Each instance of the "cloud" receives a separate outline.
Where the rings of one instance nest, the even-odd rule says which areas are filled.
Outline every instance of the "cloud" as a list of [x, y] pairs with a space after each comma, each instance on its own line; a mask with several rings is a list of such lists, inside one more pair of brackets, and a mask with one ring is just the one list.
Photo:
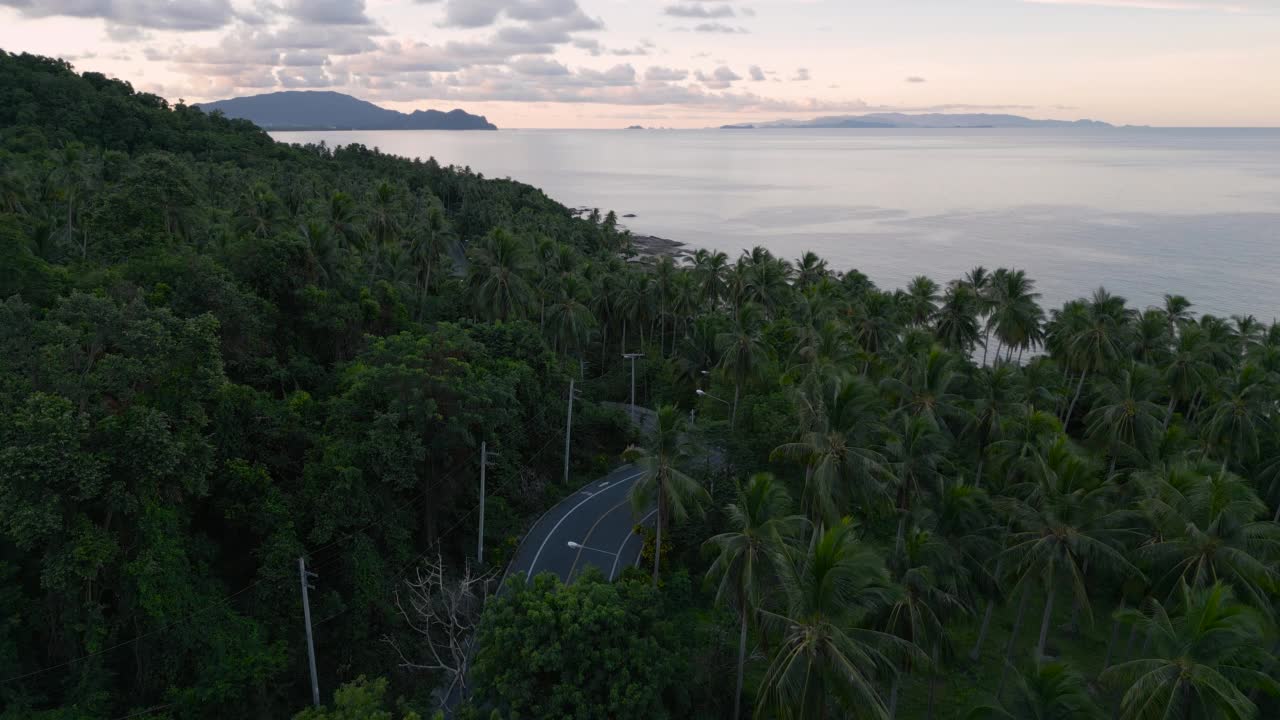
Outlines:
[[686, 3], [667, 6], [663, 11], [666, 15], [675, 17], [709, 19], [735, 17], [735, 10], [727, 4], [708, 7], [707, 5], [694, 3]]
[[0, 0], [0, 5], [17, 9], [25, 17], [66, 16], [84, 18], [99, 18], [121, 26], [132, 26], [162, 30], [209, 30], [221, 28], [229, 24], [236, 15], [229, 0]]
[[766, 80], [764, 71], [757, 65], [751, 65], [748, 70], [751, 80], [755, 82], [760, 82]]
[[365, 0], [327, 0], [320, 2], [313, 0], [289, 0], [284, 9], [287, 14], [303, 22], [315, 25], [369, 25], [373, 23], [365, 13]]
[[918, 84], [927, 82], [926, 78], [918, 76], [910, 76], [905, 79], [905, 82], [913, 84]]
[[1165, 11], [1211, 11], [1236, 14], [1250, 12], [1255, 8], [1235, 2], [1197, 1], [1183, 0], [1021, 0], [1025, 3], [1048, 5], [1067, 5], [1125, 9]]
[[502, 17], [518, 21], [537, 22], [563, 18], [583, 14], [576, 0], [444, 0], [444, 19], [440, 24], [445, 27], [477, 28], [493, 25]]
[[689, 77], [689, 72], [686, 70], [669, 68], [658, 66], [652, 66], [647, 69], [643, 78], [649, 82], [668, 82], [683, 81]]
[[562, 63], [546, 58], [534, 56], [535, 57], [519, 57], [509, 63], [509, 67], [517, 73], [533, 76], [547, 76], [566, 75], [570, 74], [569, 68]]
[[712, 89], [727, 89], [732, 86], [732, 83], [740, 80], [743, 78], [726, 66], [718, 67], [709, 75], [699, 71], [695, 73], [695, 79], [702, 83], [706, 87]]
[[808, 81], [812, 78], [809, 69], [801, 67], [797, 69], [795, 74], [791, 79], [794, 81]]
[[723, 23], [715, 22], [709, 22], [696, 25], [691, 29], [695, 32], [706, 33], [743, 34], [750, 32], [744, 28], [731, 26]]

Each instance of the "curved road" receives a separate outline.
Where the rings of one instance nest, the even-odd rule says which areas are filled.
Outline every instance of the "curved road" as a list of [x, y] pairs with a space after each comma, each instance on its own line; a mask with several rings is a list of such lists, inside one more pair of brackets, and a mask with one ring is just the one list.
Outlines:
[[[638, 564], [643, 541], [633, 530], [637, 523], [652, 524], [656, 510], [651, 510], [638, 517], [631, 507], [627, 494], [642, 474], [635, 466], [626, 465], [586, 485], [553, 507], [538, 520], [523, 539], [507, 571], [507, 575], [523, 572], [530, 578], [543, 572], [553, 572], [566, 584], [589, 566], [597, 567], [607, 579], [614, 580], [626, 566]], [[570, 547], [570, 541], [583, 547]]]

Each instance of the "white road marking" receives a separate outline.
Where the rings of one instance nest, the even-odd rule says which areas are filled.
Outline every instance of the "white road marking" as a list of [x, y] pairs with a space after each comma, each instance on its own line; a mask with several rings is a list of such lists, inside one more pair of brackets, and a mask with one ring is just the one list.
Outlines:
[[[589, 495], [566, 513], [560, 519], [547, 534], [531, 562], [527, 582], [535, 573], [537, 563], [541, 553], [550, 539], [554, 534], [560, 525], [581, 506], [591, 500], [598, 492]], [[641, 472], [623, 479], [617, 482], [627, 482], [643, 476], [645, 472]]]

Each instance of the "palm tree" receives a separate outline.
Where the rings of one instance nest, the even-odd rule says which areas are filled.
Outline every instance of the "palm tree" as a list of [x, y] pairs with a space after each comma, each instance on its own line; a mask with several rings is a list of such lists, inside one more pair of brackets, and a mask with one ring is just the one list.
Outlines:
[[916, 276], [907, 285], [907, 301], [908, 315], [912, 324], [916, 326], [923, 326], [933, 317], [938, 307], [937, 303], [939, 299], [937, 282], [925, 276]]
[[967, 420], [967, 413], [962, 406], [962, 397], [954, 391], [961, 380], [958, 358], [939, 347], [933, 345], [926, 353], [906, 358], [901, 376], [887, 378], [881, 383], [888, 396], [897, 399], [899, 411], [912, 416], [925, 418], [939, 430], [947, 430], [946, 420], [961, 422]]
[[575, 276], [571, 276], [560, 286], [560, 295], [548, 308], [545, 328], [552, 341], [553, 347], [568, 355], [575, 354], [581, 361], [595, 321], [590, 311], [579, 299], [584, 293], [583, 281]]
[[1086, 307], [1085, 324], [1080, 330], [1068, 339], [1067, 351], [1070, 361], [1081, 374], [1071, 403], [1062, 421], [1068, 425], [1088, 374], [1110, 366], [1124, 353], [1128, 338], [1129, 324], [1133, 316], [1133, 311], [1125, 307], [1125, 299], [1108, 293], [1105, 289], [1100, 288], [1094, 292], [1091, 302]]
[[727, 521], [732, 530], [715, 536], [706, 541], [705, 546], [715, 550], [717, 556], [706, 574], [708, 579], [716, 584], [716, 604], [730, 603], [739, 614], [740, 622], [737, 679], [733, 718], [740, 718], [740, 704], [743, 687], [748, 620], [760, 603], [760, 593], [776, 569], [777, 556], [786, 540], [793, 537], [804, 523], [803, 517], [790, 514], [791, 500], [784, 486], [767, 472], [751, 476], [746, 487], [738, 487], [737, 502], [726, 506]]
[[1258, 641], [1266, 636], [1264, 620], [1256, 610], [1236, 602], [1230, 587], [1219, 583], [1201, 589], [1181, 584], [1179, 612], [1172, 617], [1162, 602], [1151, 600], [1145, 612], [1127, 610], [1122, 616], [1151, 641], [1149, 656], [1119, 664], [1104, 671], [1101, 678], [1124, 689], [1119, 717], [1129, 720], [1217, 717], [1241, 720], [1257, 716], [1257, 708], [1246, 693], [1254, 688], [1280, 693], [1274, 674], [1276, 661]]
[[1165, 410], [1153, 401], [1154, 394], [1152, 372], [1144, 366], [1135, 365], [1120, 372], [1116, 381], [1104, 378], [1095, 384], [1094, 408], [1086, 416], [1088, 438], [1106, 447], [1111, 459], [1109, 474], [1114, 474], [1118, 459], [1139, 467], [1151, 454], [1161, 427], [1161, 416]]
[[325, 209], [324, 223], [328, 226], [331, 236], [345, 248], [351, 248], [358, 244], [362, 233], [359, 224], [359, 219], [354, 199], [346, 193], [337, 191], [329, 196]]
[[688, 456], [685, 415], [672, 405], [663, 405], [657, 411], [655, 428], [637, 464], [643, 473], [629, 491], [629, 498], [634, 509], [639, 513], [656, 504], [657, 512], [653, 575], [653, 584], [656, 589], [659, 577], [663, 530], [669, 521], [682, 522], [693, 512], [700, 512], [703, 501], [709, 499], [706, 492], [695, 480], [684, 473], [678, 467]]
[[761, 685], [755, 715], [765, 717], [826, 719], [834, 708], [843, 715], [887, 720], [886, 707], [875, 686], [878, 675], [891, 672], [900, 657], [924, 658], [917, 648], [891, 635], [857, 627], [869, 613], [887, 606], [890, 595], [888, 578], [878, 553], [855, 538], [851, 524], [843, 523], [827, 530], [815, 530], [806, 549], [787, 553], [778, 573], [786, 607], [782, 612], [762, 611], [763, 620], [781, 628], [782, 637]]
[[867, 506], [879, 489], [874, 486], [874, 476], [881, 471], [883, 458], [868, 447], [879, 426], [880, 402], [873, 386], [862, 377], [845, 375], [831, 378], [794, 395], [798, 406], [802, 430], [796, 442], [782, 444], [772, 452], [772, 459], [790, 459], [804, 463], [806, 475], [802, 505], [808, 517], [816, 524], [828, 524], [837, 521], [844, 500], [856, 498]]
[[1207, 360], [1203, 345], [1198, 341], [1204, 336], [1197, 325], [1185, 325], [1185, 331], [1179, 333], [1172, 357], [1164, 366], [1163, 373], [1169, 396], [1169, 400], [1162, 430], [1167, 430], [1170, 421], [1179, 402], [1188, 403], [1202, 392], [1214, 374], [1214, 368]]
[[302, 238], [306, 244], [309, 255], [318, 273], [322, 286], [333, 282], [341, 257], [341, 250], [329, 230], [328, 226], [319, 220], [309, 220], [303, 223], [300, 231]]
[[969, 422], [964, 432], [976, 441], [977, 463], [974, 479], [974, 485], [981, 485], [984, 467], [990, 443], [1001, 439], [1006, 421], [1016, 415], [1026, 392], [1024, 379], [1018, 371], [1008, 365], [1000, 365], [993, 368], [982, 367], [975, 369], [973, 383], [976, 396], [972, 402], [972, 408], [968, 414]]
[[1140, 555], [1153, 565], [1156, 588], [1169, 588], [1171, 593], [1182, 583], [1201, 589], [1215, 582], [1226, 582], [1242, 597], [1264, 612], [1269, 612], [1270, 596], [1280, 584], [1280, 571], [1275, 567], [1280, 555], [1280, 526], [1265, 520], [1266, 508], [1248, 481], [1204, 463], [1197, 465], [1184, 462], [1168, 465], [1139, 474], [1136, 479], [1144, 494], [1138, 506], [1149, 519], [1153, 537], [1139, 549]]
[[1064, 662], [1036, 662], [1017, 674], [1013, 698], [1007, 702], [996, 701], [991, 704], [983, 704], [974, 708], [965, 716], [966, 720], [1100, 720], [1106, 716], [1091, 695], [1088, 681], [1083, 675]]
[[471, 260], [468, 276], [468, 284], [473, 295], [472, 304], [475, 311], [479, 316], [502, 320], [524, 317], [533, 298], [534, 290], [526, 278], [533, 270], [526, 244], [505, 230], [498, 228], [492, 231], [470, 250]]
[[450, 228], [438, 200], [433, 197], [422, 224], [416, 228], [411, 248], [411, 255], [419, 274], [419, 286], [420, 294], [425, 297], [430, 291], [432, 272], [444, 255], [455, 247], [457, 241]]
[[1270, 428], [1270, 410], [1275, 407], [1275, 399], [1266, 374], [1257, 367], [1250, 364], [1243, 367], [1238, 374], [1223, 381], [1219, 389], [1222, 398], [1206, 410], [1208, 416], [1204, 424], [1205, 446], [1218, 449], [1224, 471], [1233, 459], [1240, 467], [1259, 456], [1259, 437]]
[[[967, 589], [959, 554], [944, 540], [924, 529], [914, 528], [906, 537], [901, 553], [893, 557], [890, 563], [891, 576], [899, 589], [888, 613], [885, 630], [923, 650], [928, 649], [931, 666], [928, 718], [932, 717], [937, 666], [943, 653], [950, 654], [951, 642], [945, 624], [958, 615], [971, 613], [971, 609], [965, 599]], [[895, 676], [889, 699], [889, 716], [895, 718], [899, 683]]]
[[796, 286], [802, 290], [815, 284], [821, 279], [825, 278], [828, 273], [826, 260], [822, 259], [812, 251], [806, 251], [796, 262]]
[[979, 315], [981, 311], [981, 302], [976, 292], [969, 285], [959, 284], [949, 287], [943, 297], [941, 305], [933, 316], [935, 337], [948, 349], [964, 355], [970, 355], [981, 340], [981, 332], [979, 328]]
[[1138, 535], [1126, 525], [1131, 524], [1129, 515], [1117, 501], [1119, 488], [1107, 479], [1098, 482], [1093, 464], [1063, 437], [1050, 448], [1043, 461], [1043, 474], [1037, 481], [1014, 489], [1015, 496], [1001, 498], [1000, 505], [1010, 519], [1011, 533], [1004, 555], [1017, 581], [1013, 591], [1023, 590], [1032, 582], [1042, 583], [1045, 599], [1036, 657], [1043, 658], [1059, 579], [1068, 579], [1077, 606], [1089, 612], [1091, 607], [1085, 579], [1088, 564], [1102, 571], [1122, 571], [1136, 576], [1141, 574], [1117, 548]]
[[899, 522], [895, 547], [900, 553], [902, 548], [909, 517], [918, 499], [928, 491], [937, 491], [941, 463], [945, 460], [946, 440], [934, 424], [924, 417], [903, 415], [887, 440], [884, 451], [886, 472], [895, 487], [895, 506], [899, 515]]
[[[971, 289], [976, 299], [976, 311], [980, 318], [989, 319], [990, 315], [994, 308], [994, 303], [991, 292], [992, 274], [983, 266], [976, 266], [965, 274], [958, 284]], [[987, 354], [992, 326], [990, 322], [986, 322], [982, 342], [984, 353], [982, 361], [984, 367], [987, 362]]]
[[1165, 294], [1163, 300], [1163, 309], [1168, 322], [1171, 335], [1177, 335], [1179, 328], [1188, 323], [1193, 323], [1194, 319], [1190, 311], [1193, 305], [1188, 299], [1180, 295]]
[[1021, 270], [1009, 270], [1001, 268], [991, 278], [991, 312], [988, 322], [1001, 344], [1008, 349], [1008, 359], [1012, 358], [1012, 351], [1016, 348], [1019, 352], [1039, 346], [1043, 339], [1043, 312], [1038, 303], [1039, 293], [1033, 292], [1036, 283]]
[[900, 328], [898, 317], [900, 311], [892, 296], [872, 289], [866, 292], [862, 298], [854, 304], [852, 326], [856, 342], [868, 353], [874, 355], [881, 354], [894, 344], [897, 339]]
[[773, 317], [782, 306], [791, 289], [789, 282], [792, 272], [791, 266], [785, 261], [774, 258], [768, 251], [757, 246], [739, 262], [739, 267], [744, 268], [743, 283], [743, 301], [756, 303], [763, 308], [769, 317]]
[[694, 253], [693, 262], [693, 273], [700, 290], [700, 298], [701, 302], [712, 308], [718, 306], [721, 301], [725, 297], [726, 289], [725, 275], [729, 264], [727, 255], [719, 251], [712, 252], [700, 249]]
[[748, 305], [741, 308], [736, 315], [732, 329], [717, 336], [717, 346], [720, 353], [719, 366], [734, 379], [735, 388], [731, 414], [731, 428], [736, 428], [736, 421], [742, 386], [752, 378], [759, 374], [768, 356], [768, 349], [759, 334], [757, 319], [758, 313], [753, 305]]

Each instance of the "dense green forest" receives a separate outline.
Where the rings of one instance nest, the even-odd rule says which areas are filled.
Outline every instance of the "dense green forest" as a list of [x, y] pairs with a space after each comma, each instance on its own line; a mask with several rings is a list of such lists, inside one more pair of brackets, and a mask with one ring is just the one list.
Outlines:
[[[428, 656], [452, 632], [441, 616], [466, 629], [467, 691], [452, 711], [469, 718], [1255, 718], [1280, 716], [1277, 617], [1280, 612], [1280, 325], [1202, 314], [1180, 295], [1143, 310], [1104, 290], [1047, 310], [1025, 272], [979, 268], [944, 285], [920, 276], [902, 290], [881, 290], [857, 270], [836, 271], [810, 252], [791, 262], [756, 247], [737, 258], [700, 250], [687, 260], [640, 256], [612, 214], [577, 215], [528, 185], [364, 148], [281, 145], [253, 125], [166, 101], [58, 60], [0, 53], [0, 718], [416, 718], [435, 714], [451, 680]], [[635, 503], [658, 502], [662, 542], [646, 531], [645, 564], [613, 583], [589, 573], [568, 586], [547, 575], [493, 594], [496, 578], [534, 518], [580, 485], [627, 460], [645, 469]], [[301, 555], [316, 574], [310, 592], [324, 707], [312, 709], [297, 567]], [[657, 411], [657, 429], [642, 435], [605, 402], [626, 400], [630, 378], [623, 352], [641, 352], [637, 394]], [[490, 449], [484, 565], [475, 561], [480, 443]], [[578, 382], [568, 487], [560, 470], [569, 379]]]

